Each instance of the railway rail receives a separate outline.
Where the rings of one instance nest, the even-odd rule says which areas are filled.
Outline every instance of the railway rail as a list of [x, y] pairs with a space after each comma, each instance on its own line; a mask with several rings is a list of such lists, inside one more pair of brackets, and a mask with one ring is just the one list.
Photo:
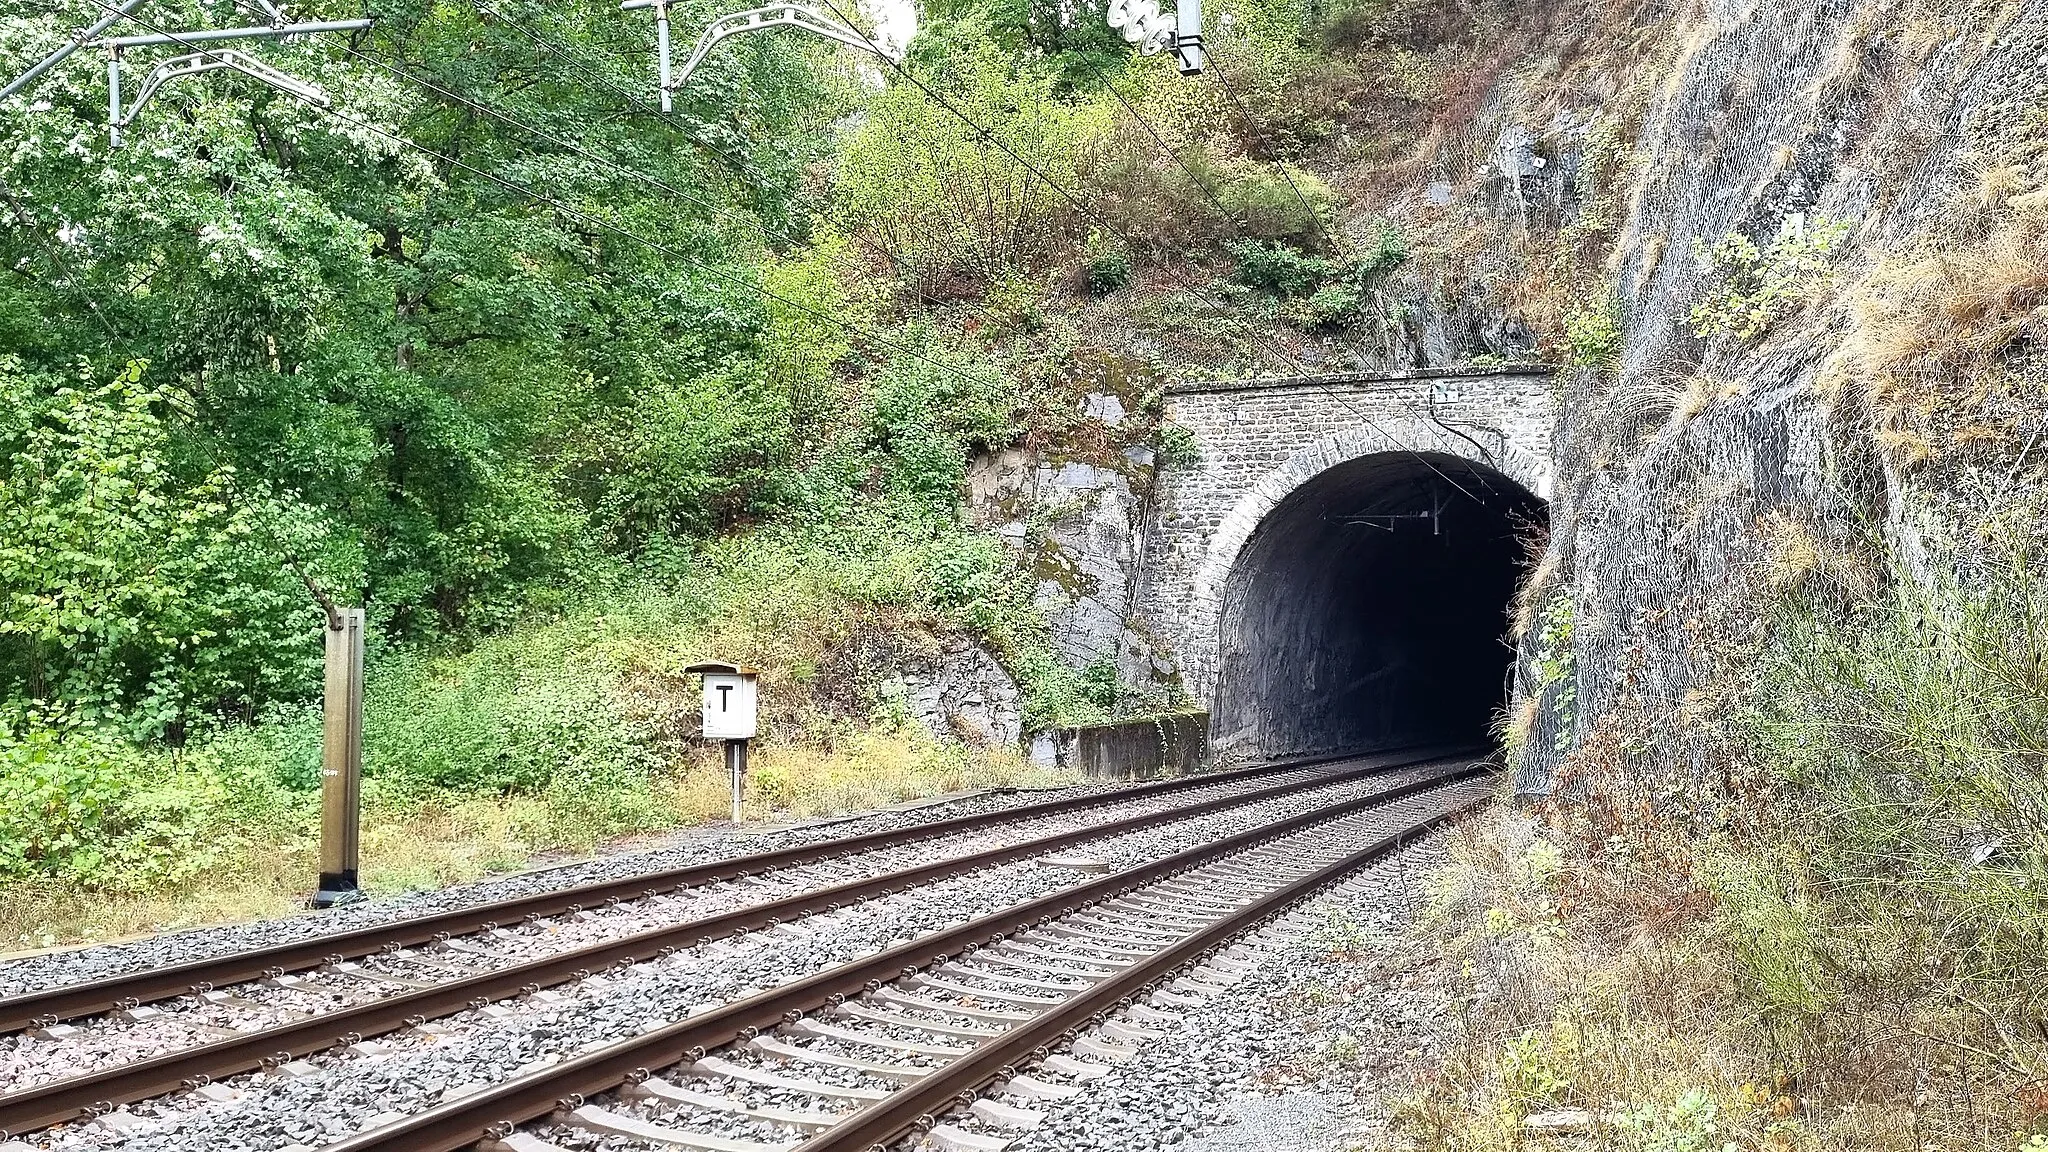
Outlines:
[[[1269, 777], [1313, 774], [1318, 764], [1277, 764], [1175, 778], [890, 829], [555, 890], [201, 960], [149, 969], [64, 987], [0, 998], [0, 1033], [12, 1032], [263, 978], [278, 972], [300, 972], [381, 952], [488, 932], [509, 924], [572, 915], [587, 910], [787, 869], [814, 865], [869, 850], [897, 848], [919, 841], [1042, 817], [1076, 813], [1137, 799], [1159, 798]], [[1427, 749], [1370, 759], [1371, 770], [1389, 770], [1437, 756], [1455, 755], [1458, 749]]]
[[[563, 1139], [605, 1137], [604, 1146], [731, 1152], [872, 1152], [918, 1132], [954, 1152], [1000, 1152], [1010, 1134], [1036, 1123], [1029, 1102], [1072, 1095], [1172, 1017], [1172, 1005], [1225, 994], [1237, 971], [1228, 954], [1196, 963], [1310, 895], [1479, 803], [1490, 793], [1476, 769], [1289, 817], [976, 920], [737, 1003], [615, 1043], [329, 1145], [322, 1152], [445, 1152], [477, 1145], [492, 1152], [561, 1152]], [[1083, 1029], [1120, 1011], [1102, 1039], [1083, 1036]], [[1141, 1005], [1142, 994], [1164, 982], [1172, 986]], [[764, 1088], [781, 1100], [769, 1106], [754, 1101]], [[539, 1133], [519, 1126], [543, 1120]]]
[[[331, 978], [353, 977], [372, 993], [365, 1001], [246, 1031], [211, 1029], [221, 1039], [0, 1095], [0, 1139], [110, 1110], [118, 1104], [171, 1093], [374, 1035], [423, 1024], [435, 1018], [664, 955], [1003, 862], [1044, 855], [1084, 841], [1219, 811], [1292, 792], [1411, 769], [1419, 762], [1399, 757], [1311, 769], [1271, 767], [1163, 782], [837, 840], [514, 900], [258, 951], [9, 999], [14, 1018], [51, 1032], [58, 1014], [113, 1010], [134, 1015], [144, 1002], [138, 992], [164, 997], [196, 995], [202, 1004], [240, 999], [214, 988], [208, 976], [225, 981], [254, 977], [288, 988], [318, 983], [290, 975], [316, 965]], [[352, 961], [377, 952], [401, 957], [427, 941], [444, 968], [451, 953], [465, 964], [489, 960], [480, 947], [451, 951], [461, 930], [489, 935], [510, 915], [542, 920], [624, 903], [627, 892], [642, 900], [684, 887], [741, 887], [750, 876], [844, 860], [849, 854], [933, 840], [953, 832], [1105, 809], [1137, 799], [1185, 797], [1193, 792], [1199, 799], [1014, 840], [984, 851], [939, 858], [777, 895], [562, 951], [475, 972], [457, 964], [437, 981], [394, 979]], [[1384, 796], [1406, 795], [1427, 780], [1387, 790]]]

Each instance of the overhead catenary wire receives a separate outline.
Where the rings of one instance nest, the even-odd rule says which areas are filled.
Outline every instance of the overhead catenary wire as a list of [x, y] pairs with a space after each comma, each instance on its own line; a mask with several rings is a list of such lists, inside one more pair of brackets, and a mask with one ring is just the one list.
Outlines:
[[[1096, 76], [1169, 156], [1190, 176], [1237, 230], [1242, 238], [1245, 226], [1225, 209], [1218, 193], [1173, 150], [1160, 132], [1097, 71]], [[1384, 438], [1398, 450], [1406, 452], [1474, 503], [1485, 504], [1478, 497], [1436, 466], [1415, 449], [1387, 430], [1368, 414], [1363, 407], [1351, 401], [1348, 396], [1333, 388], [1328, 392], [1349, 408], [1370, 428]], [[1483, 475], [1474, 472], [1475, 478], [1498, 500], [1500, 495]], [[1423, 414], [1404, 397], [1397, 397], [1413, 414], [1419, 417]], [[1443, 423], [1432, 418], [1428, 422]], [[1209, 62], [1214, 66], [1213, 54]], [[1308, 207], [1305, 198], [1302, 206]]]
[[[517, 32], [582, 75], [625, 99], [639, 111], [677, 125], [683, 123], [678, 113], [662, 111], [649, 102], [584, 65], [565, 49], [537, 33], [523, 23], [478, 0], [478, 10]], [[739, 154], [729, 151], [686, 131], [686, 138], [725, 162], [736, 171], [753, 177], [764, 184], [772, 182], [770, 175]], [[863, 233], [821, 210], [811, 209], [824, 217], [854, 242], [863, 245], [892, 266], [898, 261], [896, 254]], [[976, 302], [969, 305], [992, 323], [1000, 324], [999, 319], [983, 304]], [[939, 301], [919, 286], [913, 286], [921, 302], [935, 303]], [[961, 254], [957, 247], [942, 245], [950, 259], [958, 260]], [[863, 275], [868, 271], [841, 260], [840, 265]], [[794, 242], [785, 232], [784, 239]]]
[[[1093, 223], [1113, 235], [1128, 247], [1134, 247], [1130, 237], [1083, 202], [1073, 193], [1018, 153], [992, 131], [969, 116], [954, 103], [928, 85], [902, 62], [888, 57], [868, 38], [872, 50], [889, 64], [890, 68], [914, 86], [935, 104], [957, 118], [1039, 180]], [[1285, 347], [1255, 327], [1233, 318], [1233, 327], [1263, 343], [1298, 372], [1305, 367]], [[1230, 316], [1230, 311], [1201, 292], [1200, 287], [1168, 264], [1185, 290], [1199, 302], [1225, 316]], [[833, 0], [821, 0], [848, 27], [859, 28]]]
[[[1285, 161], [1275, 156], [1275, 166], [1326, 245], [1341, 257], [1347, 257], [1346, 249], [1326, 228], [1319, 214], [1311, 204], [1294, 179]], [[1250, 129], [1254, 122], [1229, 81], [1227, 71], [1216, 63], [1213, 52], [1209, 59], [1209, 71], [1213, 72], [1227, 97], [1238, 112], [1241, 121]]]
[[[330, 106], [308, 105], [323, 115], [372, 133], [540, 203], [565, 216], [632, 241], [686, 265], [723, 284], [784, 305], [939, 370], [975, 383], [976, 378], [955, 366], [930, 357], [909, 346], [893, 341], [861, 325], [841, 318], [705, 262], [675, 248], [577, 208], [519, 182], [428, 147], [370, 121], [340, 111]], [[188, 48], [195, 45], [133, 13], [124, 13], [125, 18]], [[108, 12], [118, 11], [105, 0], [90, 1]], [[211, 51], [199, 46], [196, 51], [211, 56]]]

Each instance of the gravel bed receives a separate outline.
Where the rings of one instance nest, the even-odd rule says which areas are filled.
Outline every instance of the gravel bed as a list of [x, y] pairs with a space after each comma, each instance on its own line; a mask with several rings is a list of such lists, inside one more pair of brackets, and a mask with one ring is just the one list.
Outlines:
[[[361, 1052], [328, 1052], [287, 1066], [280, 1073], [235, 1077], [227, 1087], [241, 1094], [217, 1101], [194, 1094], [135, 1104], [109, 1118], [34, 1134], [34, 1145], [49, 1148], [130, 1148], [164, 1152], [235, 1152], [327, 1143], [369, 1126], [392, 1113], [422, 1110], [467, 1085], [497, 1080], [684, 1016], [705, 1005], [729, 1002], [932, 931], [1092, 878], [1064, 869], [1023, 862], [983, 870], [904, 893], [672, 955], [619, 975], [585, 980], [554, 992], [451, 1016], [428, 1029], [379, 1038]], [[1089, 843], [1085, 852], [1121, 869], [1339, 799], [1382, 791], [1438, 771], [1418, 769], [1299, 792], [1252, 806]], [[710, 1130], [745, 1139], [752, 1122], [720, 1117]]]
[[[1373, 1143], [1385, 1133], [1392, 1097], [1413, 1072], [1439, 1052], [1450, 1005], [1428, 977], [1435, 957], [1403, 934], [1426, 900], [1424, 881], [1446, 859], [1443, 835], [1435, 832], [1243, 942], [1257, 967], [1203, 1007], [1168, 1006], [1183, 1018], [1175, 1024], [1147, 1024], [1167, 1034], [1143, 1043], [1135, 1060], [1082, 1085], [1082, 1094], [1064, 1102], [1014, 1102], [1047, 1114], [1042, 1127], [1018, 1137], [1006, 1152], [1149, 1152], [1170, 1147], [1192, 1152], [1340, 1152]], [[1035, 1069], [1031, 1075], [1050, 1080], [1055, 1074]]]
[[[899, 811], [889, 810], [769, 831], [687, 829], [672, 834], [667, 844], [430, 891], [411, 892], [333, 909], [241, 924], [191, 929], [141, 939], [0, 961], [0, 996], [8, 996], [248, 950], [601, 881], [620, 879], [882, 830], [904, 828], [966, 815], [1002, 811], [1025, 804], [1116, 790], [1128, 784], [1081, 784], [1051, 791], [995, 791]], [[1253, 788], [1285, 779], [1278, 775], [1224, 786]], [[1320, 766], [1302, 770], [1303, 778], [1328, 770]], [[1178, 793], [1172, 802], [1184, 802], [1190, 794]], [[1385, 760], [1399, 760], [1402, 754], [1386, 754]]]

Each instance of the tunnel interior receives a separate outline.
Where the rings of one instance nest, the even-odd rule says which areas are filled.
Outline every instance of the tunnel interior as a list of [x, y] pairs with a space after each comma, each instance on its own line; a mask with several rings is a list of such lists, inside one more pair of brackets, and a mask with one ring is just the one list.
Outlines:
[[1245, 544], [1226, 586], [1212, 739], [1218, 751], [1267, 758], [1396, 748], [1420, 744], [1483, 742], [1505, 696], [1511, 663], [1510, 606], [1527, 564], [1530, 532], [1548, 521], [1544, 503], [1501, 472], [1448, 454], [1398, 452], [1368, 456], [1330, 468], [1291, 493], [1268, 514]]

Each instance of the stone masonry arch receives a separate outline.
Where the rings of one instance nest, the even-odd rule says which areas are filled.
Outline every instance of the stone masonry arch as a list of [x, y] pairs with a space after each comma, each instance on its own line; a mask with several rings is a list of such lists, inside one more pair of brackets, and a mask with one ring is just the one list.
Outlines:
[[[1147, 522], [1140, 569], [1136, 621], [1172, 659], [1183, 689], [1199, 705], [1215, 712], [1234, 580], [1261, 531], [1281, 511], [1346, 469], [1377, 468], [1389, 484], [1398, 478], [1415, 492], [1418, 479], [1436, 491], [1467, 488], [1485, 504], [1539, 507], [1551, 495], [1554, 398], [1548, 372], [1519, 370], [1372, 378], [1348, 376], [1181, 387], [1169, 393], [1168, 419], [1191, 433], [1200, 455], [1191, 466], [1162, 468]], [[1216, 729], [1219, 752], [1230, 752], [1236, 732]], [[1347, 481], [1356, 491], [1381, 481], [1354, 476]], [[1299, 749], [1249, 748], [1245, 754], [1278, 754]]]

